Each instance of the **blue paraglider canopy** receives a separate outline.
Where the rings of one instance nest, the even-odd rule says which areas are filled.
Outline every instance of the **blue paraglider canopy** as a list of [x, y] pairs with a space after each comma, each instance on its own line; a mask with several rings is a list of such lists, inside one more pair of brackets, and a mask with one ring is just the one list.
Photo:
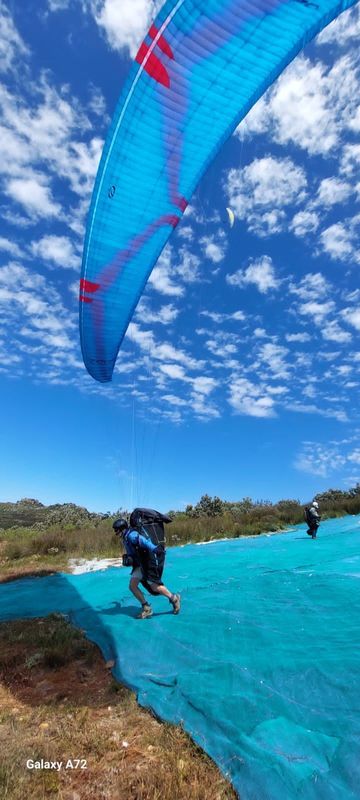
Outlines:
[[[239, 0], [166, 0], [141, 45], [115, 112], [103, 152], [95, 184], [86, 232], [80, 286], [80, 330], [83, 359], [89, 373], [100, 382], [110, 381], [120, 345], [149, 276], [168, 239], [178, 224], [201, 177], [223, 144], [254, 104], [304, 46], [339, 14], [357, 0], [254, 0], [250, 3]], [[228, 208], [229, 223], [234, 224], [233, 212]]]

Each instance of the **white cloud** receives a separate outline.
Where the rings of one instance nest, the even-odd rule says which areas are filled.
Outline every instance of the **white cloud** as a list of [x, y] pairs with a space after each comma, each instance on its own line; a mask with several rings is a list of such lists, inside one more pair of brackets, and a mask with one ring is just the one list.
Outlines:
[[153, 333], [150, 331], [145, 331], [140, 328], [138, 324], [134, 322], [130, 322], [129, 326], [126, 333], [126, 339], [131, 341], [138, 345], [141, 349], [146, 351], [147, 353], [151, 354], [155, 346], [155, 341]]
[[115, 49], [129, 48], [130, 56], [134, 57], [155, 13], [162, 6], [162, 0], [126, 0], [122, 0], [121, 4], [116, 0], [86, 0], [87, 4], [97, 23], [104, 32], [111, 47]]
[[204, 395], [202, 393], [198, 394], [194, 391], [191, 396], [190, 403], [192, 409], [195, 414], [202, 420], [206, 421], [210, 419], [217, 418], [221, 415], [218, 410], [212, 403], [206, 402]]
[[326, 316], [335, 310], [335, 303], [332, 301], [324, 302], [311, 301], [301, 304], [298, 310], [301, 315], [313, 317], [315, 323], [322, 324]]
[[360, 449], [358, 448], [348, 454], [348, 460], [351, 462], [358, 464], [360, 464]]
[[321, 330], [322, 337], [326, 340], [333, 341], [340, 343], [347, 343], [351, 341], [352, 337], [350, 333], [342, 329], [336, 321], [332, 321], [324, 325]]
[[354, 484], [359, 479], [352, 477], [353, 464], [360, 464], [360, 451], [358, 447], [353, 445], [359, 442], [359, 431], [355, 430], [350, 438], [332, 441], [326, 444], [315, 442], [304, 442], [302, 448], [295, 461], [294, 466], [299, 470], [326, 478], [333, 473], [340, 472], [344, 481], [350, 486], [352, 479]]
[[223, 322], [232, 320], [237, 321], [244, 321], [246, 317], [245, 313], [239, 309], [238, 311], [231, 313], [225, 313], [205, 311], [200, 311], [200, 316], [204, 316], [210, 318], [213, 322], [221, 324]]
[[48, 4], [49, 11], [52, 12], [56, 12], [60, 11], [65, 10], [69, 7], [71, 0], [47, 0]]
[[51, 326], [53, 321], [50, 317], [49, 320], [42, 320], [40, 325], [35, 323], [35, 327], [40, 329], [38, 331], [27, 327], [22, 327], [20, 330], [20, 334], [28, 339], [35, 338], [33, 339], [43, 338], [44, 333], [46, 333], [46, 342], [48, 347], [52, 349], [66, 350], [70, 350], [74, 348], [74, 343], [73, 338], [70, 338], [65, 332], [53, 333], [51, 331]]
[[[313, 355], [309, 353], [301, 352], [297, 352], [294, 354], [295, 360], [295, 366], [299, 369], [305, 369], [312, 366], [313, 359]], [[312, 375], [310, 374], [306, 376], [306, 380], [312, 380]], [[301, 378], [300, 381], [303, 382], [303, 378]]]
[[286, 403], [286, 409], [299, 413], [312, 414], [316, 414], [343, 423], [349, 421], [348, 417], [345, 411], [338, 409], [332, 408], [328, 409], [314, 405], [308, 405], [296, 401]]
[[207, 348], [210, 352], [221, 360], [222, 364], [224, 363], [223, 358], [233, 355], [237, 352], [239, 340], [238, 335], [221, 330], [211, 334], [211, 337], [205, 343]]
[[174, 347], [173, 345], [164, 342], [162, 343], [157, 343], [152, 354], [156, 359], [164, 361], [171, 360], [184, 364], [189, 370], [201, 369], [204, 365], [203, 361], [195, 359], [185, 352]]
[[175, 308], [173, 304], [164, 305], [155, 311], [149, 307], [147, 300], [143, 297], [139, 303], [136, 310], [136, 317], [140, 322], [148, 324], [149, 323], [159, 323], [165, 325], [171, 324], [177, 317], [179, 313], [179, 310]]
[[59, 217], [61, 210], [61, 206], [53, 200], [50, 187], [44, 184], [44, 178], [37, 178], [33, 177], [27, 179], [15, 178], [6, 182], [6, 193], [14, 200], [21, 204], [29, 215], [36, 218]]
[[3, 0], [0, 0], [0, 72], [6, 73], [13, 69], [20, 58], [23, 59], [29, 55], [29, 51], [22, 38], [16, 28], [13, 20]]
[[360, 331], [360, 307], [356, 309], [347, 308], [342, 311], [342, 316], [345, 322], [353, 326], [355, 329]]
[[195, 415], [203, 419], [215, 418], [219, 416], [219, 412], [214, 405], [206, 401], [207, 396], [217, 387], [218, 383], [214, 378], [205, 376], [198, 376], [194, 378], [190, 378], [186, 373], [183, 367], [177, 364], [160, 364], [160, 371], [167, 377], [174, 380], [180, 380], [193, 386], [188, 401], [181, 400], [173, 395], [165, 395], [167, 402], [178, 407], [188, 405], [193, 411]]
[[51, 263], [61, 267], [77, 269], [81, 261], [80, 256], [75, 253], [73, 244], [69, 238], [64, 236], [47, 235], [37, 242], [33, 242], [31, 246], [31, 251], [34, 257], [38, 257], [45, 262]]
[[194, 232], [191, 226], [190, 225], [186, 225], [182, 222], [177, 229], [177, 236], [181, 239], [183, 239], [191, 243], [194, 239]]
[[[333, 130], [328, 126], [329, 116], [327, 105], [327, 87], [325, 81], [325, 68], [322, 64], [311, 65], [307, 59], [301, 58], [296, 60], [280, 79], [271, 99], [271, 108], [274, 114], [275, 131], [274, 138], [283, 145], [293, 142], [304, 149], [314, 153], [319, 152], [325, 152], [333, 147], [335, 142]], [[321, 138], [317, 135], [321, 129]]]
[[253, 332], [254, 337], [257, 338], [267, 338], [268, 334], [266, 333], [265, 329], [261, 328], [255, 328]]
[[293, 218], [289, 225], [289, 229], [293, 231], [295, 235], [299, 237], [303, 237], [310, 233], [312, 233], [316, 231], [320, 223], [319, 216], [313, 211], [301, 211], [296, 213]]
[[168, 244], [161, 254], [149, 278], [149, 285], [161, 294], [176, 297], [180, 297], [184, 294], [185, 290], [179, 283], [175, 282], [174, 277], [180, 279], [186, 284], [192, 284], [200, 280], [199, 268], [201, 263], [199, 257], [190, 251], [185, 247], [181, 247], [177, 254], [177, 263], [175, 263], [175, 249]]
[[149, 278], [149, 283], [155, 290], [161, 294], [177, 297], [184, 295], [184, 288], [174, 282], [172, 277], [174, 272], [174, 268], [172, 262], [172, 251], [169, 245], [163, 251], [154, 269], [153, 269]]
[[199, 394], [206, 395], [206, 396], [210, 394], [216, 388], [218, 384], [217, 380], [211, 377], [204, 376], [200, 376], [192, 379], [192, 383], [194, 391]]
[[88, 103], [88, 108], [94, 115], [99, 117], [103, 119], [107, 119], [106, 108], [106, 101], [104, 96], [101, 90], [96, 85], [90, 84], [90, 93], [91, 91], [90, 99]]
[[[46, 216], [60, 216], [61, 208], [59, 202], [54, 200], [52, 185], [53, 181], [64, 180], [75, 194], [83, 218], [87, 207], [102, 147], [102, 139], [91, 135], [91, 124], [87, 114], [77, 99], [71, 96], [69, 87], [61, 86], [58, 90], [52, 86], [50, 73], [42, 73], [35, 79], [29, 77], [26, 83], [26, 93], [19, 95], [0, 85], [0, 173], [3, 177], [2, 190], [7, 197], [20, 203], [33, 220]], [[77, 209], [71, 209], [69, 216], [69, 225], [76, 224]], [[57, 199], [64, 196], [64, 187], [57, 187]], [[16, 222], [14, 213], [12, 221]]]
[[131, 322], [127, 330], [126, 338], [135, 343], [150, 357], [160, 361], [169, 362], [177, 362], [185, 366], [190, 370], [200, 369], [204, 366], [204, 362], [200, 360], [194, 359], [185, 352], [176, 348], [172, 345], [166, 342], [157, 342], [152, 332], [142, 330], [137, 323]]
[[284, 229], [286, 218], [285, 209], [301, 202], [306, 197], [307, 180], [304, 170], [298, 166], [289, 158], [277, 159], [268, 155], [267, 157], [255, 160], [241, 170], [231, 169], [228, 173], [225, 189], [229, 203], [239, 219], [245, 220], [249, 230], [253, 231], [260, 235], [277, 233]]
[[307, 273], [298, 284], [291, 282], [289, 286], [289, 291], [297, 296], [304, 301], [309, 300], [315, 300], [326, 297], [331, 291], [332, 287], [320, 272], [316, 273]]
[[[218, 238], [218, 240], [213, 236], [208, 236], [200, 238], [200, 243], [204, 248], [205, 256], [215, 264], [219, 263], [225, 258], [226, 252], [226, 242], [224, 241], [225, 237]], [[223, 239], [221, 242], [221, 238]]]
[[268, 133], [274, 141], [282, 145], [294, 144], [312, 155], [321, 154], [325, 156], [331, 154], [341, 141], [346, 128], [352, 129], [357, 111], [357, 100], [359, 89], [359, 78], [357, 72], [357, 54], [354, 48], [354, 53], [341, 57], [330, 66], [319, 61], [313, 63], [307, 58], [300, 56], [290, 64], [264, 96], [259, 106], [252, 109], [235, 133], [242, 138], [255, 133]]
[[335, 177], [331, 177], [322, 180], [319, 187], [317, 196], [314, 201], [316, 205], [320, 205], [328, 207], [340, 203], [344, 203], [351, 195], [353, 191], [352, 185], [345, 181]]
[[232, 380], [229, 392], [229, 403], [236, 413], [256, 417], [271, 417], [275, 416], [274, 401], [269, 395], [264, 387], [256, 385], [243, 377]]
[[234, 132], [235, 137], [236, 135], [241, 141], [256, 134], [263, 134], [266, 130], [269, 124], [269, 112], [267, 100], [267, 92], [265, 95], [261, 96], [245, 117], [239, 124]]
[[0, 251], [4, 252], [8, 252], [13, 257], [19, 258], [23, 255], [21, 249], [16, 242], [10, 240], [5, 237], [0, 237]]
[[188, 380], [187, 376], [183, 367], [177, 364], [160, 364], [160, 369], [164, 374], [173, 379], [180, 380]]
[[259, 350], [259, 357], [262, 362], [266, 364], [274, 375], [278, 378], [285, 378], [290, 376], [289, 367], [284, 360], [289, 351], [287, 348], [270, 342], [262, 344]]
[[289, 392], [289, 388], [285, 386], [281, 385], [273, 386], [270, 385], [266, 387], [267, 390], [270, 395], [279, 396], [286, 394]]
[[338, 222], [333, 224], [324, 230], [320, 235], [320, 240], [323, 250], [329, 255], [331, 259], [343, 261], [352, 261], [360, 263], [360, 257], [358, 249], [359, 241], [359, 229], [360, 218], [357, 217], [352, 220], [347, 220], [347, 222]]
[[[27, 365], [27, 374], [39, 373], [39, 367], [46, 363], [63, 372], [63, 378], [71, 365], [69, 352], [76, 352], [78, 347], [77, 320], [64, 305], [59, 294], [42, 275], [17, 263], [10, 263], [0, 268], [0, 312], [3, 326], [7, 332], [7, 349], [9, 354], [16, 354], [19, 367], [23, 364], [23, 357], [26, 353], [30, 361]], [[5, 358], [4, 365], [14, 363], [14, 360]]]
[[355, 6], [355, 7], [344, 12], [321, 32], [318, 36], [316, 41], [320, 45], [335, 43], [341, 46], [346, 44], [353, 39], [355, 43], [359, 40], [360, 32], [360, 10], [359, 6]]
[[285, 337], [286, 339], [289, 343], [294, 342], [306, 342], [311, 340], [310, 334], [306, 333], [292, 333], [294, 334], [287, 333]]
[[173, 406], [179, 406], [179, 407], [188, 405], [187, 404], [187, 403], [184, 399], [174, 395], [169, 394], [161, 396], [163, 397], [161, 398], [168, 403]]
[[188, 249], [184, 247], [180, 249], [179, 256], [179, 263], [176, 269], [176, 273], [185, 283], [193, 283], [199, 280], [199, 274], [200, 260], [198, 256], [188, 250]]
[[13, 208], [4, 209], [2, 215], [3, 221], [11, 225], [24, 230], [31, 227], [35, 223], [32, 219], [26, 215], [18, 212]]
[[329, 447], [314, 443], [304, 445], [303, 449], [296, 458], [294, 464], [295, 468], [301, 471], [326, 478], [331, 473], [344, 466], [345, 458], [339, 452], [338, 447]]
[[349, 128], [355, 132], [356, 133], [360, 132], [360, 108], [358, 107], [355, 111], [353, 116], [349, 121]]
[[239, 270], [235, 273], [226, 275], [226, 280], [229, 285], [241, 288], [251, 285], [256, 286], [259, 291], [264, 294], [273, 289], [277, 289], [280, 282], [276, 279], [274, 267], [271, 258], [266, 255], [250, 262], [249, 266], [244, 270]]
[[340, 166], [340, 172], [349, 178], [353, 176], [358, 174], [360, 166], [360, 144], [351, 144], [347, 143], [344, 147], [342, 151]]

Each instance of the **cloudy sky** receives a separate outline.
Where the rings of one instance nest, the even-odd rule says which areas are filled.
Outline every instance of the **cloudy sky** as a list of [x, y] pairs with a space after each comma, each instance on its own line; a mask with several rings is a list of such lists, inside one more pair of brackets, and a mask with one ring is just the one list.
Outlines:
[[[99, 512], [144, 503], [164, 510], [195, 502], [202, 493], [217, 494], [226, 499], [295, 497], [305, 501], [329, 486], [347, 488], [360, 480], [359, 410], [360, 256], [360, 99], [359, 7], [345, 13], [300, 54], [239, 126], [202, 181], [183, 220], [157, 264], [128, 331], [111, 385], [98, 385], [86, 372], [81, 359], [78, 331], [78, 283], [87, 210], [103, 142], [119, 93], [139, 44], [159, 4], [146, 0], [26, 0], [0, 0], [0, 134], [1, 210], [0, 249], [1, 501], [33, 496], [45, 503], [73, 501]], [[225, 207], [232, 207], [237, 220], [231, 229]]]

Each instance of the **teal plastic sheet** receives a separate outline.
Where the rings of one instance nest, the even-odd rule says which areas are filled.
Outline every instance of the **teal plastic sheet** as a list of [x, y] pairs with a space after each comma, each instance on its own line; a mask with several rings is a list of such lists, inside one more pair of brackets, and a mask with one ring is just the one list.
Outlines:
[[154, 617], [137, 621], [138, 606], [128, 589], [129, 570], [112, 568], [105, 571], [75, 576], [61, 575], [13, 582], [0, 586], [0, 620], [41, 616], [57, 611], [67, 614], [102, 650], [106, 659], [115, 659], [114, 675], [136, 691], [140, 704], [153, 709], [162, 719], [181, 725], [214, 760], [236, 788], [242, 800], [294, 800], [360, 800], [360, 657], [359, 653], [360, 585], [360, 517], [347, 517], [322, 523], [317, 541], [309, 539], [302, 525], [288, 533], [174, 548], [168, 551], [165, 574], [166, 585], [182, 594], [182, 614], [174, 616], [165, 598], [152, 598]]

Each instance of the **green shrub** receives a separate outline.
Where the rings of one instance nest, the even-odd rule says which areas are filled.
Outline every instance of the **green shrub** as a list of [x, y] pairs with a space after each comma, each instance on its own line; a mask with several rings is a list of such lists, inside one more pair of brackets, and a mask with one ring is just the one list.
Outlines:
[[57, 531], [50, 531], [32, 539], [32, 553], [41, 555], [63, 553], [67, 552], [68, 548], [68, 539], [65, 532]]
[[6, 559], [13, 560], [18, 560], [29, 555], [31, 552], [30, 543], [22, 538], [19, 538], [18, 542], [17, 540], [7, 541], [4, 550], [4, 555]]

